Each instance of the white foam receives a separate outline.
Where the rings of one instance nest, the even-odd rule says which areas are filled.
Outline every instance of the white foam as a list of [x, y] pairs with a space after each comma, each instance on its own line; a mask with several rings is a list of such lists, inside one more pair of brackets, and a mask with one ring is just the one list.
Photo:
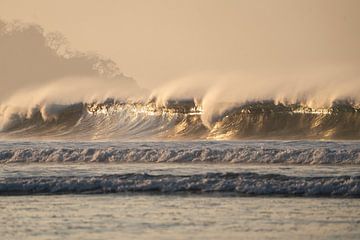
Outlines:
[[238, 142], [233, 142], [129, 142], [75, 143], [71, 144], [63, 143], [31, 143], [27, 144], [17, 143], [6, 143], [0, 144], [0, 163], [10, 163], [19, 162], [23, 163], [42, 162], [133, 162], [137, 163], [162, 162], [192, 163], [196, 162], [211, 163], [227, 163], [276, 164], [297, 164], [301, 165], [324, 164], [349, 165], [356, 165], [360, 164], [360, 148], [357, 142], [341, 143], [334, 142], [330, 143], [305, 141], [306, 142], [283, 142], [279, 141], [269, 142]]

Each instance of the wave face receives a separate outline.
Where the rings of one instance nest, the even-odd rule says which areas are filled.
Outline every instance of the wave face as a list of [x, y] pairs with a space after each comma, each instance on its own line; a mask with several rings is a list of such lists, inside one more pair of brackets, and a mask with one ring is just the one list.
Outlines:
[[26, 115], [19, 113], [14, 113], [9, 117], [4, 125], [0, 135], [3, 138], [30, 138], [53, 139], [99, 140], [124, 139], [360, 139], [360, 111], [358, 107], [346, 102], [335, 103], [331, 108], [323, 109], [314, 109], [297, 104], [288, 105], [265, 102], [249, 103], [232, 109], [213, 117], [211, 124], [204, 124], [202, 120], [203, 112], [201, 106], [197, 106], [193, 101], [169, 101], [166, 107], [159, 107], [153, 102], [141, 103], [122, 102], [111, 100], [102, 103], [61, 105], [53, 104], [32, 109], [31, 115]]
[[71, 176], [63, 177], [39, 177], [17, 178], [5, 178], [0, 181], [0, 195], [23, 194], [38, 194], [45, 193], [50, 194], [77, 193], [105, 193], [128, 192], [159, 192], [164, 193], [187, 192], [211, 193], [216, 192], [227, 192], [239, 194], [254, 195], [275, 195], [298, 196], [329, 196], [360, 197], [360, 177], [356, 176], [314, 177], [293, 177], [275, 174], [266, 174], [262, 175], [254, 173], [210, 173], [187, 176], [138, 174], [130, 173], [132, 174], [94, 176], [88, 177]]

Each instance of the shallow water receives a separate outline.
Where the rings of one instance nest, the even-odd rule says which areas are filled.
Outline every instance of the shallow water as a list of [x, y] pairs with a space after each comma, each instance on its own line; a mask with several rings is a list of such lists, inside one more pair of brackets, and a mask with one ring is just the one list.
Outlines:
[[355, 141], [332, 142], [312, 141], [250, 141], [216, 142], [207, 141], [185, 142], [64, 142], [60, 141], [28, 142], [5, 141], [0, 143], [0, 227], [0, 239], [214, 239], [360, 239], [360, 143]]
[[190, 195], [186, 194], [174, 195], [121, 194], [109, 194], [105, 195], [61, 195], [0, 197], [0, 204], [1, 208], [0, 233], [3, 239], [291, 239], [360, 239], [360, 201], [355, 199], [297, 198], [288, 198], [236, 197], [216, 195]]

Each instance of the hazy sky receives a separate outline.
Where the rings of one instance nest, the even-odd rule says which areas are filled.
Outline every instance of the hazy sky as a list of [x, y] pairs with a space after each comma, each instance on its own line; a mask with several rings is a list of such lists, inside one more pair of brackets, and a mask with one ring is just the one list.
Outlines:
[[44, 27], [46, 31], [58, 31], [64, 34], [73, 48], [83, 51], [92, 51], [113, 59], [124, 73], [135, 78], [141, 85], [151, 86], [180, 77], [209, 71], [226, 72], [242, 71], [268, 73], [277, 72], [300, 71], [304, 68], [314, 69], [330, 65], [342, 65], [352, 68], [358, 68], [360, 64], [360, 0], [251, 0], [247, 1], [237, 0], [179, 0], [175, 1], [157, 0], [104, 0], [100, 1], [90, 0], [69, 0], [65, 1], [31, 0], [33, 1], [0, 0], [0, 18], [8, 21], [16, 19], [27, 22], [36, 23]]

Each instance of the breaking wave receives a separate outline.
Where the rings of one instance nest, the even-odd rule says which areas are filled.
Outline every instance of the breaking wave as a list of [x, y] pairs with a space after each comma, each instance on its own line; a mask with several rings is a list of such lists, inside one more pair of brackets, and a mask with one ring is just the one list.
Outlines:
[[348, 102], [335, 102], [331, 108], [315, 109], [298, 104], [284, 104], [267, 101], [247, 103], [231, 109], [212, 117], [211, 124], [204, 124], [202, 117], [204, 113], [201, 105], [192, 100], [170, 101], [164, 106], [158, 106], [154, 101], [146, 102], [125, 102], [111, 100], [100, 103], [80, 103], [67, 105], [53, 104], [38, 106], [26, 114], [14, 112], [5, 116], [4, 112], [0, 113], [3, 124], [0, 134], [1, 138], [30, 138], [53, 139], [100, 140], [135, 139], [360, 139], [360, 107]]
[[122, 163], [211, 163], [235, 163], [258, 164], [292, 164], [309, 165], [320, 164], [343, 165], [360, 165], [360, 149], [356, 143], [350, 147], [338, 146], [334, 146], [320, 147], [322, 146], [300, 148], [296, 147], [292, 147], [284, 143], [282, 148], [275, 147], [268, 144], [264, 146], [258, 145], [252, 146], [248, 143], [242, 146], [241, 144], [222, 144], [218, 145], [214, 143], [195, 144], [191, 142], [187, 144], [174, 143], [170, 146], [166, 143], [143, 145], [136, 144], [133, 146], [130, 144], [115, 146], [108, 146], [104, 148], [100, 146], [86, 146], [78, 145], [75, 147], [71, 146], [21, 147], [10, 147], [0, 150], [0, 163], [20, 163], [71, 162], [75, 163], [88, 162], [96, 162], [107, 163], [111, 162]]
[[65, 176], [12, 178], [6, 178], [0, 179], [0, 195], [52, 194], [81, 193], [108, 193], [131, 192], [178, 193], [176, 192], [206, 193], [223, 192], [250, 195], [274, 195], [297, 196], [327, 196], [350, 197], [360, 197], [360, 176], [354, 176], [305, 177], [299, 177], [276, 174], [260, 174], [248, 172], [249, 173], [211, 173], [191, 175], [150, 175], [145, 173], [139, 174], [132, 173], [128, 174], [105, 175], [99, 176]]

